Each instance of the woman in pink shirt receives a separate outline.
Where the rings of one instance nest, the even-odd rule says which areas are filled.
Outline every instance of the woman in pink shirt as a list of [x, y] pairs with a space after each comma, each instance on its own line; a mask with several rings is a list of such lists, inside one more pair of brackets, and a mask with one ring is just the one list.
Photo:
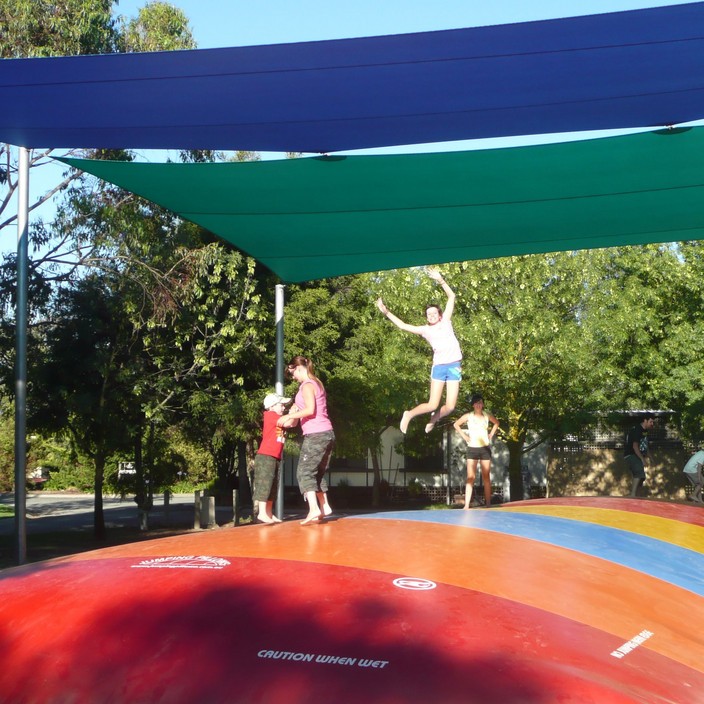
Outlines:
[[333, 428], [328, 416], [326, 392], [322, 383], [315, 375], [312, 361], [302, 356], [297, 356], [292, 359], [287, 368], [287, 374], [299, 383], [299, 388], [295, 398], [295, 404], [288, 413], [278, 418], [277, 425], [284, 428], [292, 419], [300, 419], [300, 425], [304, 437], [297, 468], [297, 477], [300, 489], [308, 504], [308, 515], [300, 524], [305, 525], [321, 521], [332, 513], [327, 496], [328, 487], [325, 475], [329, 465], [335, 439]]
[[[401, 432], [406, 434], [409, 422], [416, 416], [431, 412], [431, 417], [425, 428], [426, 433], [430, 432], [438, 421], [452, 412], [456, 406], [461, 378], [461, 350], [453, 329], [451, 319], [454, 309], [455, 295], [438, 270], [428, 269], [428, 275], [440, 284], [447, 296], [447, 302], [444, 313], [438, 305], [429, 305], [426, 309], [427, 325], [419, 326], [410, 325], [402, 321], [388, 310], [380, 297], [377, 301], [377, 307], [393, 323], [402, 330], [421, 336], [429, 342], [433, 350], [433, 364], [431, 372], [430, 393], [428, 402], [420, 404], [414, 408], [404, 412], [400, 425]], [[446, 387], [445, 403], [439, 408], [444, 387]]]

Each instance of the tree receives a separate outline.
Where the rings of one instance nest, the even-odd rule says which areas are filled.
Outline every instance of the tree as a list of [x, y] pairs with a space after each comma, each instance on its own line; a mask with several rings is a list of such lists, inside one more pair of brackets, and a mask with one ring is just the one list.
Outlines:
[[99, 180], [87, 179], [71, 187], [54, 223], [58, 238], [69, 237], [76, 251], [83, 251], [80, 267], [110, 273], [122, 280], [122, 310], [133, 329], [132, 358], [135, 405], [139, 410], [133, 430], [138, 479], [141, 508], [148, 510], [151, 504], [146, 480], [153, 472], [156, 455], [152, 448], [169, 426], [180, 424], [184, 418], [197, 418], [197, 427], [189, 434], [210, 446], [225, 486], [234, 464], [233, 458], [244, 435], [236, 424], [223, 422], [236, 417], [249, 404], [242, 396], [244, 390], [263, 386], [255, 371], [261, 365], [257, 360], [273, 336], [273, 319], [261, 307], [261, 276], [256, 273], [255, 261], [223, 244], [198, 227], [157, 206]]
[[[566, 419], [576, 419], [596, 404], [594, 390], [602, 387], [603, 367], [599, 362], [599, 351], [592, 343], [592, 309], [588, 298], [599, 272], [588, 252], [574, 252], [456, 263], [442, 266], [443, 273], [457, 295], [453, 324], [463, 350], [463, 395], [475, 390], [484, 392], [488, 406], [501, 421], [502, 433], [509, 450], [509, 474], [512, 498], [523, 497], [521, 459], [523, 454], [565, 425]], [[401, 271], [379, 276], [379, 286], [385, 301], [404, 320], [418, 319], [425, 304], [437, 298], [437, 291], [429, 290], [427, 281], [412, 271]], [[414, 386], [425, 390], [429, 360], [425, 349], [425, 360], [413, 366]], [[401, 371], [410, 361], [407, 354], [396, 350], [394, 368]]]
[[197, 47], [190, 30], [188, 19], [184, 12], [170, 3], [158, 1], [147, 2], [139, 12], [137, 18], [129, 19], [119, 16], [119, 20], [121, 27], [117, 40], [117, 45], [120, 52], [130, 53], [192, 49]]
[[701, 241], [680, 243], [678, 250], [678, 259], [681, 274], [678, 278], [677, 285], [670, 297], [663, 297], [664, 306], [676, 302], [678, 310], [671, 316], [666, 338], [660, 344], [664, 363], [662, 368], [665, 373], [663, 381], [663, 400], [676, 412], [681, 431], [688, 438], [701, 441], [704, 436], [704, 290], [701, 283], [704, 278], [704, 246]]
[[33, 375], [33, 396], [28, 425], [51, 433], [67, 431], [76, 447], [94, 463], [95, 473], [94, 489], [95, 495], [94, 531], [97, 539], [105, 538], [102, 496], [106, 461], [110, 455], [129, 446], [129, 420], [133, 412], [133, 394], [134, 380], [130, 366], [130, 327], [122, 311], [119, 281], [105, 277], [91, 276], [77, 282], [56, 296], [54, 319], [58, 322], [46, 331], [42, 364], [35, 369]]
[[[166, 2], [150, 2], [132, 19], [112, 15], [112, 6], [117, 4], [116, 0], [64, 0], [59, 3], [48, 0], [0, 0], [0, 58], [25, 58], [101, 54], [121, 52], [191, 49], [196, 47], [185, 13]], [[8, 144], [0, 143], [0, 230], [16, 222], [16, 215], [9, 207], [18, 188], [18, 165], [15, 150]], [[29, 206], [31, 213], [66, 188], [78, 176], [75, 171], [69, 171], [45, 192], [39, 195]], [[54, 149], [30, 150], [29, 158], [30, 169], [47, 168]], [[65, 259], [69, 256], [60, 242], [55, 244], [35, 265]], [[41, 222], [34, 222], [32, 226], [30, 238], [38, 248], [46, 245], [46, 233]], [[70, 150], [67, 154], [84, 155], [84, 150]]]
[[604, 251], [604, 273], [599, 283], [602, 305], [600, 344], [611, 349], [609, 394], [619, 409], [670, 409], [684, 436], [697, 439], [704, 431], [704, 393], [702, 355], [704, 350], [704, 302], [701, 286], [704, 265], [701, 242], [682, 242], [672, 244], [610, 249]]
[[[184, 13], [168, 3], [152, 2], [140, 11], [137, 18], [130, 20], [112, 15], [113, 0], [67, 0], [59, 4], [46, 1], [0, 0], [0, 56], [7, 58], [107, 53], [146, 50], [194, 48], [195, 44]], [[40, 254], [30, 264], [30, 321], [33, 326], [42, 325], [37, 319], [37, 313], [45, 312], [52, 288], [75, 280], [76, 273], [82, 265], [91, 265], [97, 254], [85, 238], [79, 242], [70, 230], [60, 225], [47, 227], [39, 220], [32, 223], [29, 236], [35, 252]], [[0, 336], [8, 363], [3, 371], [8, 372], [12, 359], [13, 318], [10, 306], [13, 298], [15, 271], [14, 254], [6, 257], [0, 273], [0, 293], [3, 297], [4, 306]], [[17, 159], [10, 145], [0, 143], [0, 229], [15, 222], [17, 214], [4, 215], [17, 188]], [[30, 204], [31, 212], [66, 188], [81, 175], [69, 169], [56, 184]], [[53, 152], [49, 150], [30, 150], [30, 168], [45, 166]], [[100, 156], [99, 151], [88, 155]]]
[[64, 0], [59, 3], [52, 0], [0, 0], [0, 58], [23, 58], [108, 53], [115, 51], [118, 37], [118, 27], [111, 10], [114, 0]]

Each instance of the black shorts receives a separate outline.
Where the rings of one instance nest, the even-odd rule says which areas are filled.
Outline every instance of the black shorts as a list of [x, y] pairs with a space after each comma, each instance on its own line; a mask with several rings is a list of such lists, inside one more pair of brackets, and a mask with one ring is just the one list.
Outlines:
[[625, 456], [625, 460], [632, 475], [634, 479], [645, 479], [646, 475], [644, 465], [638, 456], [634, 454]]
[[491, 451], [490, 447], [486, 446], [482, 447], [474, 447], [468, 446], [466, 452], [466, 460], [491, 460]]

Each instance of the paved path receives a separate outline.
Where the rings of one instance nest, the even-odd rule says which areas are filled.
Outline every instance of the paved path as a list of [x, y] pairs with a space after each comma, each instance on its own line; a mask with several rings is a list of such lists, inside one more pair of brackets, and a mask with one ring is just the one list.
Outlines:
[[[27, 534], [49, 533], [66, 530], [93, 529], [94, 494], [33, 491], [27, 493]], [[149, 515], [149, 528], [164, 527], [192, 527], [194, 516], [194, 494], [177, 494], [171, 496], [168, 511], [164, 506], [164, 496], [160, 494], [154, 496], [154, 506]], [[104, 496], [103, 503], [106, 527], [130, 526], [139, 527], [139, 517], [137, 508], [131, 495], [123, 500], [118, 497]], [[216, 507], [216, 519], [220, 526], [232, 520], [232, 509], [228, 507]], [[15, 524], [14, 518], [0, 518], [0, 535], [14, 534]], [[0, 505], [14, 506], [14, 493], [2, 493], [0, 497]]]

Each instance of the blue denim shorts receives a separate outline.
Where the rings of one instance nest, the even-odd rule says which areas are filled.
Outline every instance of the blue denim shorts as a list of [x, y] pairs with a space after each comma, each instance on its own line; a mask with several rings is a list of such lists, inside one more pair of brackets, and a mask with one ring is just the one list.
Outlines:
[[433, 365], [431, 372], [431, 379], [441, 381], [461, 381], [461, 361], [457, 361], [450, 363]]

